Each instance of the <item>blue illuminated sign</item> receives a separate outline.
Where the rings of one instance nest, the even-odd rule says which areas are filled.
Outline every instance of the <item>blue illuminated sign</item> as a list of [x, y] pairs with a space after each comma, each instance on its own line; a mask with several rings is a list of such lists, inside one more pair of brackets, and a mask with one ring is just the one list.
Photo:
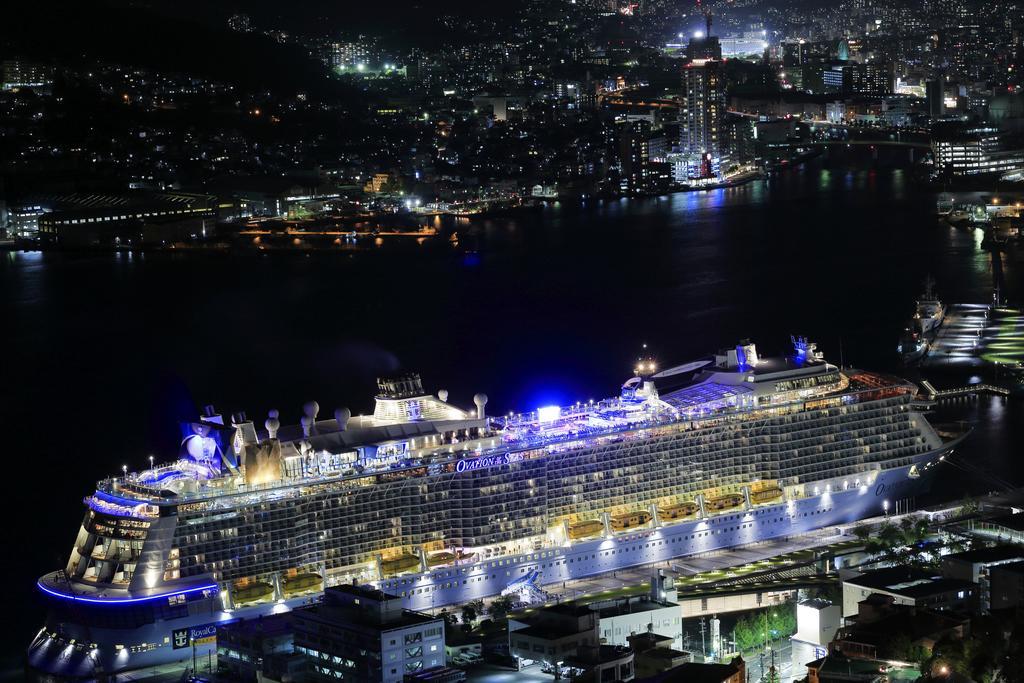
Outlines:
[[501, 455], [484, 457], [472, 459], [460, 460], [456, 465], [456, 472], [464, 472], [504, 465], [522, 461], [525, 456], [521, 453], [507, 453]]
[[217, 626], [214, 622], [209, 624], [178, 629], [172, 631], [172, 641], [173, 649], [182, 649], [192, 645], [196, 645], [214, 642], [216, 638]]

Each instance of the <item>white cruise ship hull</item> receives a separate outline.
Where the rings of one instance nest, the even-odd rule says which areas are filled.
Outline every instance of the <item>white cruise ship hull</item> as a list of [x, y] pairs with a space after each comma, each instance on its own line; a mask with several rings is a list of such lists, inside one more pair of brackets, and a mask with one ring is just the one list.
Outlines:
[[[913, 457], [908, 464], [890, 469], [869, 471], [862, 475], [818, 482], [819, 495], [746, 509], [737, 508], [699, 519], [684, 520], [654, 528], [639, 527], [604, 538], [578, 541], [570, 546], [499, 558], [378, 581], [376, 585], [384, 591], [404, 597], [407, 609], [429, 610], [498, 594], [511, 583], [536, 570], [539, 584], [553, 584], [647, 564], [804, 533], [883, 514], [885, 500], [894, 508], [895, 502], [927, 493], [935, 464], [958, 443], [954, 441], [937, 450]], [[184, 618], [162, 619], [125, 629], [90, 627], [84, 619], [79, 623], [47, 624], [28, 648], [28, 666], [38, 680], [86, 680], [121, 671], [141, 669], [180, 662], [203, 672], [216, 648], [215, 638], [207, 637], [192, 645], [175, 647], [175, 634], [188, 629], [201, 636], [215, 631], [215, 627], [234, 620], [284, 612], [319, 599], [315, 595], [225, 611], [217, 599], [197, 601]], [[58, 644], [47, 630], [60, 628], [62, 638], [97, 644], [95, 651]], [[131, 650], [118, 645], [141, 642], [151, 647]], [[125, 609], [111, 604], [97, 609]]]

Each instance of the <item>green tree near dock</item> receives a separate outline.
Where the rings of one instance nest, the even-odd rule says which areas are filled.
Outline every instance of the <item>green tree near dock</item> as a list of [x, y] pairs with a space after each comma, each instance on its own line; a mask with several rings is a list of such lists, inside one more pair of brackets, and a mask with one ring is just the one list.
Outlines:
[[795, 602], [788, 602], [771, 608], [753, 613], [739, 619], [734, 630], [737, 649], [742, 652], [759, 649], [769, 642], [790, 636], [797, 630]]
[[854, 530], [854, 535], [864, 546], [866, 552], [872, 555], [887, 555], [894, 565], [925, 569], [933, 567], [937, 559], [931, 551], [923, 544], [928, 537], [930, 531], [927, 519], [923, 517], [903, 517], [899, 523], [885, 522], [875, 530], [866, 525], [859, 525]]

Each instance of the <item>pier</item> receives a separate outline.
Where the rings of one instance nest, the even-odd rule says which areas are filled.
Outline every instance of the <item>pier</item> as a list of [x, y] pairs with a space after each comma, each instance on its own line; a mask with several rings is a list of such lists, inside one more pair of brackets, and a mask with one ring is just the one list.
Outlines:
[[945, 319], [921, 364], [925, 368], [950, 367], [980, 367], [998, 365], [1014, 365], [1024, 362], [1024, 313], [1018, 310], [994, 305], [980, 304], [951, 304], [947, 312]]
[[1009, 396], [1011, 392], [1007, 389], [1002, 387], [982, 383], [969, 385], [942, 390], [938, 390], [927, 380], [923, 380], [921, 384], [930, 400], [941, 400], [967, 396], [972, 396], [980, 394], [990, 394], [1004, 396]]

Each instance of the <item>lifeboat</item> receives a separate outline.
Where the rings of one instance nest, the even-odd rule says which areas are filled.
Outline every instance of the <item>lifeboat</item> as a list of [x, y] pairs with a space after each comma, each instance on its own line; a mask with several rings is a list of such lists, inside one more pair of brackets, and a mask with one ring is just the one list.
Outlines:
[[770, 487], [751, 492], [751, 499], [752, 503], [757, 504], [766, 503], [781, 498], [783, 495], [783, 490], [778, 487]]
[[409, 554], [404, 554], [394, 558], [381, 561], [381, 570], [383, 574], [388, 575], [411, 571], [419, 568], [420, 564], [420, 560], [417, 556]]
[[322, 578], [319, 574], [313, 573], [299, 573], [285, 579], [282, 588], [283, 593], [287, 596], [291, 596], [307, 592], [319, 591], [322, 587]]
[[712, 510], [722, 510], [736, 507], [744, 503], [744, 496], [738, 493], [734, 493], [710, 499], [706, 502], [706, 508]]
[[651, 513], [644, 511], [622, 513], [611, 516], [611, 526], [614, 531], [622, 531], [648, 523], [651, 519]]
[[442, 551], [427, 556], [427, 563], [428, 567], [433, 567], [451, 564], [455, 559], [455, 554], [448, 551]]
[[476, 557], [476, 553], [468, 553], [461, 550], [455, 553], [446, 550], [433, 553], [427, 556], [427, 566], [431, 568], [439, 566], [451, 565], [457, 561], [462, 562], [472, 561]]
[[588, 520], [569, 525], [569, 537], [572, 539], [584, 538], [596, 535], [602, 532], [604, 528], [603, 522], [596, 520]]
[[247, 582], [244, 586], [237, 586], [232, 589], [232, 599], [236, 605], [258, 602], [268, 599], [273, 596], [274, 591], [273, 586], [269, 583], [261, 581]]
[[662, 520], [672, 520], [685, 518], [696, 514], [699, 508], [696, 503], [689, 502], [666, 505], [659, 505], [658, 509], [659, 515]]

